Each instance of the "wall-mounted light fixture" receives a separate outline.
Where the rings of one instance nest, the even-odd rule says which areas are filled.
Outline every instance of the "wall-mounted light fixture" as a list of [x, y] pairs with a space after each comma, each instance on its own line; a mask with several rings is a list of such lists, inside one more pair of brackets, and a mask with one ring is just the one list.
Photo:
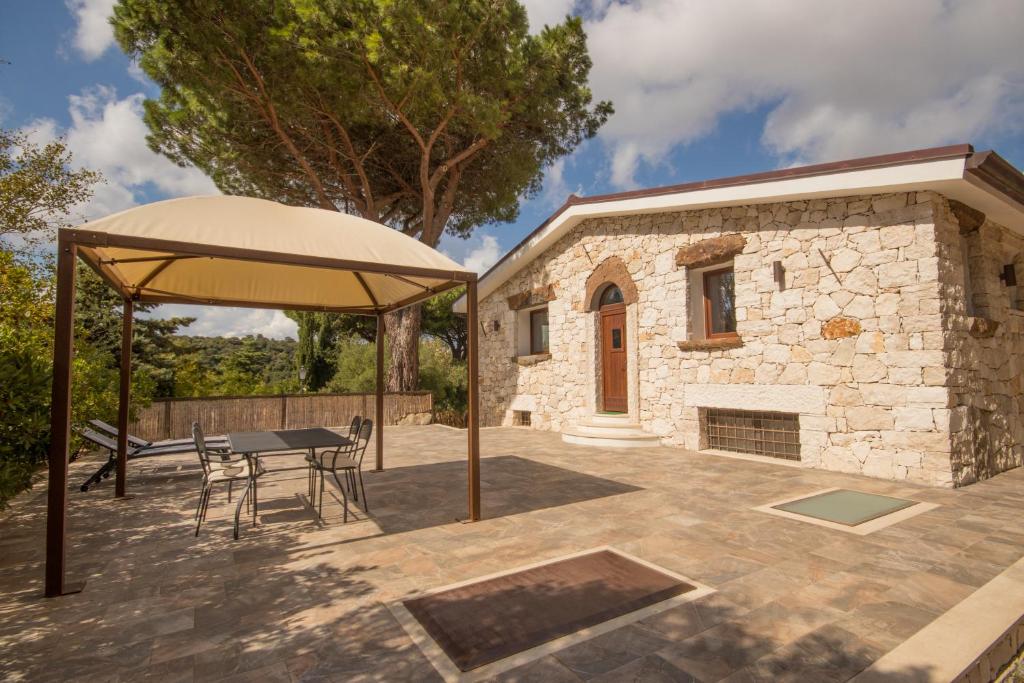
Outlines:
[[1015, 269], [1015, 264], [1004, 265], [1003, 269], [998, 278], [1003, 282], [1004, 286], [1011, 287], [1017, 286], [1017, 281]]
[[493, 320], [491, 324], [492, 326], [492, 332], [496, 332], [500, 330], [500, 321], [498, 320]]
[[785, 290], [785, 270], [782, 261], [778, 260], [773, 262], [773, 271], [774, 279], [777, 284], [780, 291]]

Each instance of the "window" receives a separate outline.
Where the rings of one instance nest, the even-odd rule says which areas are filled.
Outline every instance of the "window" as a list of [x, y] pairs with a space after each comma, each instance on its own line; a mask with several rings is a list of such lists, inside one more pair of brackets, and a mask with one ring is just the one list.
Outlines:
[[548, 311], [547, 307], [546, 308], [530, 311], [530, 354], [541, 354], [549, 352], [549, 334]]
[[734, 273], [732, 267], [704, 272], [703, 277], [704, 313], [704, 324], [705, 336], [710, 339], [736, 336], [736, 323]]
[[800, 460], [799, 423], [798, 414], [707, 408], [700, 411], [704, 439], [707, 448], [760, 455], [790, 460]]
[[615, 304], [620, 304], [624, 302], [624, 299], [621, 290], [616, 285], [612, 284], [605, 288], [601, 295], [599, 303], [599, 307]]

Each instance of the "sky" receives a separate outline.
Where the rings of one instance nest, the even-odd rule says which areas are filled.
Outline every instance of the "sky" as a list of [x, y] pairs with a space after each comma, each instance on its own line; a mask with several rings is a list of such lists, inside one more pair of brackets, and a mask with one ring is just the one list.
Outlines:
[[[590, 81], [596, 99], [611, 99], [617, 111], [596, 137], [546, 169], [542, 191], [521, 201], [519, 218], [513, 223], [481, 227], [469, 240], [445, 237], [438, 248], [472, 269], [482, 273], [561, 205], [569, 194], [592, 195], [968, 141], [978, 149], [994, 149], [1020, 169], [1024, 163], [1024, 2], [1013, 0], [863, 0], [853, 4], [803, 0], [525, 0], [532, 32], [572, 14], [583, 17], [593, 64]], [[106, 181], [79, 213], [84, 220], [163, 198], [218, 192], [212, 182], [196, 169], [179, 167], [147, 148], [142, 102], [160, 92], [115, 44], [108, 20], [114, 0], [7, 0], [0, 9], [0, 126], [26, 130], [39, 142], [64, 136], [77, 164], [103, 172]], [[296, 326], [279, 311], [165, 305], [156, 314], [196, 316], [186, 334], [294, 336]]]

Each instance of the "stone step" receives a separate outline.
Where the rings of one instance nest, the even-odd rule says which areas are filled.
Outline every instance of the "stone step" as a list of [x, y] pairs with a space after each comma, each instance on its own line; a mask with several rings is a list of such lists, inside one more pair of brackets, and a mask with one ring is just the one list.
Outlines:
[[610, 424], [602, 422], [586, 420], [573, 427], [573, 428], [593, 436], [625, 436], [633, 433], [646, 434], [639, 424], [626, 421], [616, 424]]
[[585, 423], [596, 424], [602, 424], [615, 425], [628, 424], [632, 425], [629, 414], [624, 413], [596, 413], [586, 420]]
[[644, 432], [635, 433], [631, 430], [623, 430], [624, 434], [616, 435], [603, 435], [597, 436], [580, 431], [578, 427], [562, 430], [562, 440], [567, 443], [579, 445], [593, 446], [603, 448], [620, 448], [655, 447], [660, 445], [660, 439], [655, 435]]

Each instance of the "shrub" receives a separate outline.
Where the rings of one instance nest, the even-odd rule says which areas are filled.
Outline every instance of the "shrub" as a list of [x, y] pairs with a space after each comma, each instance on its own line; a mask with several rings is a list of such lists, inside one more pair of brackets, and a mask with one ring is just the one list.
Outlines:
[[[0, 251], [0, 508], [4, 507], [9, 499], [30, 485], [33, 472], [46, 458], [49, 447], [54, 300], [53, 272], [48, 264], [20, 263], [8, 252]], [[96, 349], [83, 341], [84, 335], [80, 328], [76, 333], [75, 357], [73, 362], [72, 419], [75, 424], [83, 424], [90, 418], [112, 420], [116, 412], [119, 377], [108, 353]], [[72, 439], [72, 453], [80, 446], [79, 439]], [[138, 398], [145, 399], [145, 391], [138, 391]]]

